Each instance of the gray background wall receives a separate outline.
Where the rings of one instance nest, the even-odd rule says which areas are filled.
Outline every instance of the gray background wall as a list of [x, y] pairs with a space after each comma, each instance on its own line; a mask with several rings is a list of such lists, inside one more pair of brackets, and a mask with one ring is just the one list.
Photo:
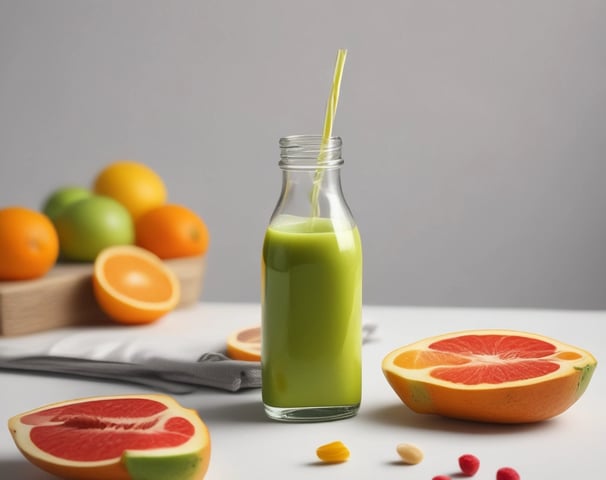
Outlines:
[[129, 158], [145, 162], [165, 177], [171, 201], [189, 205], [205, 219], [212, 234], [204, 299], [218, 301], [258, 301], [260, 254], [263, 232], [280, 190], [277, 141], [281, 135], [320, 132], [337, 48], [349, 48], [335, 130], [344, 140], [344, 189], [363, 236], [365, 256], [365, 301], [369, 304], [606, 308], [606, 2], [589, 0], [439, 1], [132, 1], [0, 0], [0, 206], [15, 204], [38, 208], [50, 190], [65, 184], [89, 185], [99, 168], [116, 159]]

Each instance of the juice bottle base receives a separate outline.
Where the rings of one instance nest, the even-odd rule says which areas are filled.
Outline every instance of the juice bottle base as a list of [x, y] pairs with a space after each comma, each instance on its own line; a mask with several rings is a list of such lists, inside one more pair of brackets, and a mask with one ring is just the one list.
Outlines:
[[299, 423], [306, 423], [332, 421], [344, 419], [352, 417], [356, 415], [359, 409], [359, 404], [343, 406], [302, 407], [285, 407], [287, 408], [276, 407], [265, 404], [265, 413], [271, 419], [284, 422]]

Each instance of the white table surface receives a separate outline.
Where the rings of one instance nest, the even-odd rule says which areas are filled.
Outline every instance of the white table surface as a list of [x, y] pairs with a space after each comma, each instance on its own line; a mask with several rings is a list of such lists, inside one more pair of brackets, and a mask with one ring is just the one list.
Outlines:
[[[364, 321], [377, 324], [376, 340], [364, 346], [363, 397], [361, 409], [355, 418], [333, 422], [305, 424], [288, 424], [271, 421], [264, 416], [259, 389], [230, 393], [204, 388], [192, 394], [174, 395], [180, 403], [198, 411], [210, 430], [213, 449], [207, 479], [271, 479], [275, 478], [354, 479], [389, 479], [428, 480], [438, 474], [452, 474], [458, 479], [457, 457], [464, 453], [473, 453], [481, 459], [481, 467], [474, 479], [493, 479], [500, 466], [514, 466], [524, 479], [589, 479], [603, 471], [606, 451], [606, 380], [600, 364], [583, 397], [565, 413], [549, 421], [528, 425], [497, 425], [473, 423], [414, 413], [402, 404], [384, 378], [381, 369], [381, 360], [392, 349], [428, 336], [465, 329], [504, 328], [537, 332], [588, 350], [599, 360], [606, 358], [606, 312], [417, 308], [364, 306]], [[54, 478], [28, 463], [14, 446], [6, 425], [10, 416], [50, 403], [74, 398], [115, 394], [148, 393], [152, 390], [133, 385], [45, 375], [12, 373], [0, 372], [0, 423], [5, 425], [0, 431], [0, 478], [4, 480], [48, 480]], [[192, 333], [221, 342], [233, 329], [260, 323], [260, 307], [255, 304], [202, 303], [181, 314], [181, 321], [191, 322]], [[350, 460], [344, 464], [324, 465], [319, 463], [315, 455], [315, 447], [334, 440], [342, 440], [351, 450]], [[394, 447], [401, 442], [415, 443], [425, 452], [425, 460], [418, 465], [408, 466], [400, 462]]]

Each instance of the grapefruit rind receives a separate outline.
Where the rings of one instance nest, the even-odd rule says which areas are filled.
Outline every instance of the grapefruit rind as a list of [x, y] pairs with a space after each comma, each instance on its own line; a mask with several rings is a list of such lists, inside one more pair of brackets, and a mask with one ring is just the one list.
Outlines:
[[231, 333], [228, 338], [226, 344], [226, 350], [227, 356], [234, 360], [253, 361], [259, 362], [261, 358], [261, 327], [257, 325], [248, 328], [240, 329]]
[[[10, 418], [8, 422], [9, 430], [18, 449], [31, 463], [52, 474], [64, 479], [85, 480], [202, 480], [207, 472], [210, 460], [210, 439], [208, 430], [196, 411], [182, 407], [171, 397], [159, 394], [95, 397], [79, 399], [44, 406]], [[22, 422], [23, 418], [35, 413], [58, 407], [99, 400], [121, 400], [124, 399], [145, 399], [159, 402], [167, 406], [160, 416], [172, 418], [176, 417], [186, 419], [194, 428], [194, 432], [186, 442], [176, 447], [141, 449], [125, 449], [121, 455], [103, 460], [91, 461], [79, 461], [62, 458], [41, 450], [31, 439], [30, 434], [35, 425]]]
[[200, 451], [187, 454], [177, 455], [169, 455], [160, 457], [147, 455], [138, 455], [127, 451], [123, 457], [123, 462], [132, 480], [190, 480], [203, 478], [208, 466], [204, 464], [205, 459]]
[[[496, 423], [529, 423], [545, 420], [562, 413], [575, 403], [586, 390], [597, 364], [596, 359], [587, 351], [538, 334], [508, 330], [474, 330], [450, 333], [426, 339], [394, 350], [384, 357], [381, 368], [388, 382], [405, 405], [417, 413], [434, 414], [466, 420]], [[438, 342], [468, 335], [477, 336], [491, 335], [514, 336], [548, 343], [553, 346], [553, 352], [548, 355], [544, 352], [536, 360], [540, 362], [554, 362], [558, 366], [554, 371], [535, 377], [491, 383], [484, 382], [470, 385], [446, 380], [431, 375], [438, 369], [461, 368], [478, 364], [482, 359], [461, 353], [470, 362], [455, 361], [438, 366], [432, 362], [417, 364], [409, 363], [414, 351], [422, 352], [429, 350], [430, 346]], [[491, 358], [490, 362], [498, 362], [499, 358]], [[405, 361], [397, 361], [404, 354]], [[519, 361], [529, 362], [528, 357]]]

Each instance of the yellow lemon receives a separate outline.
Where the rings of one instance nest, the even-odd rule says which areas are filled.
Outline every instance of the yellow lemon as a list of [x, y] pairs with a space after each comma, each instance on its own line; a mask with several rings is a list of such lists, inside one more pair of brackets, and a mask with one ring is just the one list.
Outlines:
[[167, 197], [166, 187], [162, 179], [154, 170], [142, 163], [134, 161], [122, 160], [113, 163], [105, 167], [96, 177], [93, 187], [95, 193], [111, 197], [124, 205], [135, 221], [142, 215], [152, 209], [165, 204]]

